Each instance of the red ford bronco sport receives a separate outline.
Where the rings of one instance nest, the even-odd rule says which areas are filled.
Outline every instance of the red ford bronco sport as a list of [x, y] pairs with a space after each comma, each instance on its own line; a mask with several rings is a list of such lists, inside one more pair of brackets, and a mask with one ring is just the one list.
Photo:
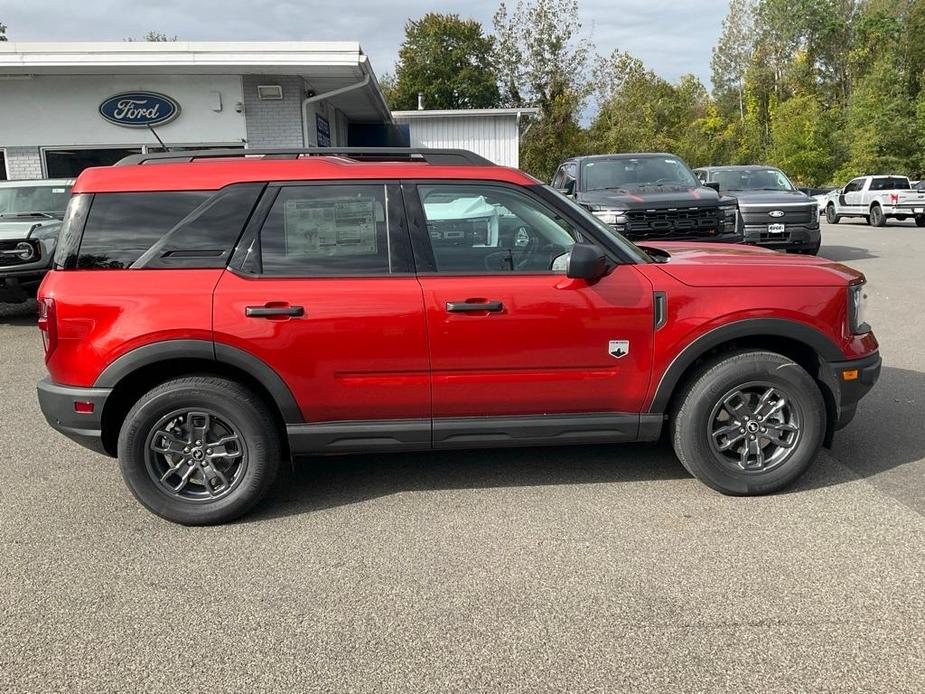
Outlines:
[[53, 427], [93, 450], [119, 458], [126, 483], [142, 504], [164, 518], [189, 525], [223, 522], [244, 514], [268, 491], [284, 458], [307, 454], [637, 441], [654, 441], [666, 426], [681, 464], [706, 484], [727, 494], [762, 494], [780, 489], [798, 478], [837, 429], [848, 423], [881, 370], [877, 343], [864, 319], [864, 276], [836, 263], [743, 246], [675, 242], [637, 247], [568, 199], [527, 175], [458, 150], [327, 150], [221, 151], [138, 155], [112, 167], [87, 169], [76, 182], [51, 271], [40, 288], [40, 322], [49, 377], [37, 386], [42, 410]]

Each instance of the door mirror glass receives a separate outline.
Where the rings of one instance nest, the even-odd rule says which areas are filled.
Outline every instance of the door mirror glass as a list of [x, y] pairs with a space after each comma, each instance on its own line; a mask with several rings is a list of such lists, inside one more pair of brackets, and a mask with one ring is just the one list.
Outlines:
[[602, 277], [607, 272], [607, 263], [606, 258], [602, 250], [594, 244], [586, 243], [576, 243], [572, 248], [568, 256], [567, 269], [566, 273], [569, 278], [591, 280]]

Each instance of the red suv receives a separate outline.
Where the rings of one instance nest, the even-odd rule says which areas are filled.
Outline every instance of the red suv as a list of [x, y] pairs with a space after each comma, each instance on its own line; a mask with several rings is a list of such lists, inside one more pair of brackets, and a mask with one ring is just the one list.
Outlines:
[[133, 156], [112, 167], [87, 169], [76, 182], [54, 263], [40, 290], [40, 319], [49, 377], [37, 386], [42, 410], [53, 427], [89, 448], [119, 458], [125, 480], [141, 503], [158, 515], [188, 525], [227, 521], [249, 510], [270, 488], [282, 460], [297, 455], [657, 440], [666, 427], [682, 465], [709, 486], [727, 494], [761, 494], [777, 490], [798, 478], [837, 429], [848, 423], [881, 370], [877, 343], [864, 319], [864, 276], [836, 263], [749, 247], [691, 243], [634, 245], [579, 206], [529, 176], [460, 151], [367, 150], [186, 152]]

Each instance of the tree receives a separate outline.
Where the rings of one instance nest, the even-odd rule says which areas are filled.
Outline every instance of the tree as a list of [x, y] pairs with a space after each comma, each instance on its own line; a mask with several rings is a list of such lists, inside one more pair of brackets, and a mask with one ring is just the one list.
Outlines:
[[511, 107], [536, 107], [540, 109], [539, 117], [522, 140], [521, 167], [543, 180], [549, 180], [560, 160], [582, 152], [583, 134], [578, 119], [589, 90], [587, 75], [590, 42], [583, 34], [578, 15], [577, 0], [518, 0], [511, 10], [503, 0], [494, 16], [495, 38], [494, 59], [501, 77], [502, 102]]
[[128, 37], [123, 41], [130, 42], [175, 42], [179, 40], [177, 35], [171, 37], [161, 32], [155, 31], [147, 31], [140, 40], [133, 37]]
[[731, 93], [736, 94], [739, 110], [740, 120], [744, 121], [745, 115], [744, 100], [745, 77], [751, 60], [754, 42], [754, 28], [752, 14], [752, 0], [731, 0], [729, 10], [722, 24], [722, 32], [717, 45], [713, 50], [711, 64], [714, 95], [718, 99]]
[[768, 152], [768, 162], [784, 170], [795, 180], [809, 186], [819, 186], [830, 182], [838, 157], [838, 133], [840, 122], [824, 109], [816, 96], [807, 94], [793, 97], [780, 104], [773, 114], [770, 146]]
[[489, 108], [498, 106], [500, 101], [496, 72], [492, 60], [493, 39], [484, 34], [481, 24], [475, 20], [465, 20], [454, 14], [428, 13], [420, 19], [407, 22], [405, 26], [405, 39], [400, 50], [394, 78], [386, 80], [386, 96], [391, 108], [398, 110], [408, 110], [417, 108], [419, 92], [423, 94], [425, 107], [434, 109]]
[[0, 41], [7, 41], [7, 38], [5, 34], [6, 32], [7, 27], [1, 21], [0, 23]]

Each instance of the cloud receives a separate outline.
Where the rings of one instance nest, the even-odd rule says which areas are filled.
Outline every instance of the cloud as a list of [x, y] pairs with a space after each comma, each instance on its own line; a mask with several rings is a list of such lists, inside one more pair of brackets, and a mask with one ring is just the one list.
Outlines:
[[[9, 27], [6, 33], [11, 41], [105, 41], [139, 37], [151, 29], [192, 41], [300, 40], [359, 40], [379, 75], [392, 70], [404, 32], [404, 22], [432, 10], [477, 18], [489, 29], [498, 0], [445, 1], [439, 4], [409, 0], [344, 0], [337, 2], [286, 0], [100, 0], [84, 3], [61, 0], [0, 0], [0, 20]], [[708, 85], [710, 55], [727, 8], [727, 0], [581, 0], [581, 18], [601, 55], [619, 49], [631, 52], [667, 79], [674, 80], [686, 73], [693, 73]]]

